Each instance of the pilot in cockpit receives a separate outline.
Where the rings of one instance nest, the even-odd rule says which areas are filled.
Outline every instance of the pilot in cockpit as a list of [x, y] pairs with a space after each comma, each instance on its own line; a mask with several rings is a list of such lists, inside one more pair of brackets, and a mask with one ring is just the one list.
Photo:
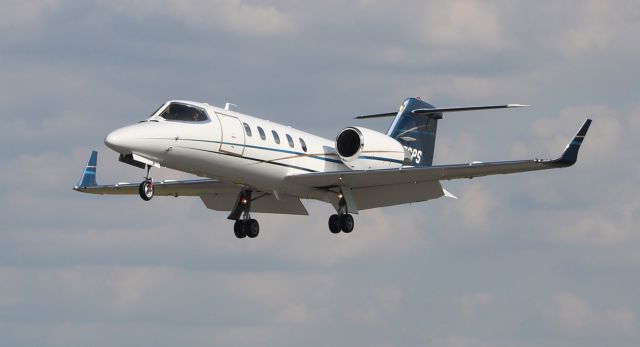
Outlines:
[[197, 122], [202, 120], [202, 116], [198, 110], [193, 110], [193, 112], [192, 117], [193, 121]]

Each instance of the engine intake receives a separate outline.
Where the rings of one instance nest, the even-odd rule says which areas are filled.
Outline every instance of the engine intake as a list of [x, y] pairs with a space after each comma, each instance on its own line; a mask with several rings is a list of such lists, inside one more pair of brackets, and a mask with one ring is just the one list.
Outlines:
[[336, 147], [337, 151], [341, 157], [349, 158], [357, 154], [361, 149], [363, 145], [363, 140], [361, 132], [356, 128], [346, 128], [339, 134], [336, 140]]
[[350, 168], [356, 170], [395, 168], [402, 166], [405, 158], [405, 151], [403, 146], [396, 140], [382, 133], [370, 129], [359, 127], [349, 127], [342, 130], [336, 138], [335, 145], [336, 151], [341, 161]]

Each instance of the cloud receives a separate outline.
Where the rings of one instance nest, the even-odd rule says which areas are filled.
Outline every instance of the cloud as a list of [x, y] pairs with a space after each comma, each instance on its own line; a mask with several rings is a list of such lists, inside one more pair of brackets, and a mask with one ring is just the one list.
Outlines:
[[458, 302], [462, 313], [465, 318], [469, 318], [474, 316], [478, 314], [479, 312], [492, 306], [494, 302], [494, 297], [492, 294], [485, 292], [477, 292], [475, 293], [465, 294], [459, 298]]
[[495, 211], [500, 204], [492, 193], [485, 186], [475, 183], [466, 185], [458, 191], [454, 193], [459, 199], [447, 204], [444, 208], [444, 217], [454, 225], [451, 230], [459, 232], [463, 234], [467, 237], [473, 234], [477, 236], [484, 234], [494, 228], [486, 228], [491, 226], [495, 226], [498, 221]]
[[365, 302], [356, 307], [351, 314], [353, 319], [357, 322], [368, 325], [382, 326], [393, 318], [398, 312], [402, 303], [403, 297], [403, 293], [401, 289], [389, 286], [390, 287], [375, 288], [364, 294]]
[[428, 346], [439, 347], [482, 347], [515, 346], [526, 346], [530, 345], [525, 342], [515, 340], [507, 341], [487, 341], [479, 337], [465, 336], [454, 335], [452, 336], [440, 336], [432, 338]]
[[498, 13], [496, 6], [478, 1], [468, 1], [464, 0], [427, 5], [423, 12], [426, 18], [420, 21], [415, 21], [416, 32], [423, 37], [426, 43], [437, 46], [442, 46], [450, 48], [459, 47], [487, 50], [503, 49], [507, 42], [506, 35], [498, 19]]
[[636, 313], [627, 307], [612, 309], [599, 310], [595, 309], [586, 301], [573, 293], [567, 292], [556, 293], [547, 305], [545, 313], [547, 318], [560, 332], [573, 336], [598, 336], [623, 337], [636, 336], [638, 327], [638, 321]]
[[[636, 67], [640, 51], [633, 43], [639, 34], [638, 7], [633, 1], [609, 3], [599, 1], [532, 3], [457, 1], [443, 3], [360, 1], [295, 2], [138, 0], [97, 3], [65, 1], [6, 2], [1, 18], [0, 110], [3, 114], [2, 161], [0, 165], [0, 345], [193, 345], [403, 345], [470, 346], [561, 345], [577, 337], [585, 345], [637, 345], [637, 268], [640, 256], [637, 150], [640, 106], [631, 91], [637, 90]], [[139, 181], [143, 171], [117, 162], [117, 155], [101, 144], [108, 130], [140, 120], [165, 99], [197, 99], [222, 106], [226, 100], [241, 104], [239, 110], [331, 137], [356, 114], [394, 109], [404, 97], [419, 95], [439, 106], [515, 102], [535, 104], [531, 109], [445, 116], [439, 127], [436, 162], [447, 163], [557, 156], [587, 114], [595, 118], [575, 168], [443, 183], [460, 197], [368, 211], [357, 214], [355, 232], [332, 235], [325, 224], [333, 208], [320, 202], [309, 202], [310, 217], [259, 215], [262, 235], [254, 240], [236, 240], [226, 214], [207, 210], [197, 198], [156, 198], [147, 204], [138, 198], [84, 195], [71, 191], [92, 148], [100, 150], [99, 182]], [[565, 288], [588, 288], [598, 295], [586, 300]], [[156, 178], [190, 177], [170, 170], [153, 170]], [[547, 303], [540, 315], [532, 300]], [[387, 120], [371, 125], [386, 131]]]
[[[61, 1], [57, 0], [38, 0], [30, 1], [8, 0], [3, 3], [4, 10], [0, 14], [0, 28], [2, 28], [3, 34], [27, 26], [37, 25], [44, 17], [57, 9], [60, 5]], [[10, 36], [0, 35], [3, 40], [10, 38], [8, 37]]]
[[204, 29], [219, 28], [241, 36], [258, 37], [267, 37], [291, 34], [295, 29], [295, 24], [290, 16], [273, 6], [245, 2], [238, 0], [222, 0], [214, 1], [192, 0], [185, 1], [167, 0], [161, 2], [142, 0], [131, 1], [117, 1], [115, 8], [124, 15], [147, 19], [153, 18], [157, 15], [174, 19], [184, 25], [198, 29]]
[[[566, 244], [617, 249], [616, 253], [629, 260], [634, 258], [632, 248], [627, 246], [637, 244], [640, 240], [633, 227], [639, 222], [638, 213], [640, 206], [634, 197], [636, 193], [630, 180], [623, 179], [635, 170], [634, 148], [640, 145], [634, 133], [637, 105], [628, 110], [616, 110], [603, 106], [585, 106], [581, 107], [568, 107], [561, 112], [559, 117], [537, 120], [531, 126], [532, 137], [538, 139], [543, 152], [549, 153], [552, 158], [556, 158], [572, 136], [571, 130], [577, 128], [587, 116], [594, 120], [580, 152], [578, 162], [573, 170], [575, 174], [567, 176], [566, 181], [572, 184], [561, 184], [557, 189], [549, 189], [547, 177], [537, 176], [525, 182], [527, 194], [532, 203], [540, 207], [539, 217], [547, 232], [542, 235], [549, 240]], [[512, 157], [519, 158], [530, 156], [524, 148], [530, 147], [517, 142], [512, 148]], [[607, 174], [603, 176], [603, 167], [607, 167]]]

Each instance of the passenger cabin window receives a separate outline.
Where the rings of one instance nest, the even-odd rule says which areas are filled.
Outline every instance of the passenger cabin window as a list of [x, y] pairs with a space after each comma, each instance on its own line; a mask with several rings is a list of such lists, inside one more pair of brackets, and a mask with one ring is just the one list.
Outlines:
[[294, 148], [294, 142], [292, 138], [289, 134], [286, 134], [286, 137], [290, 147], [293, 148]]
[[208, 118], [205, 111], [199, 108], [193, 106], [177, 103], [171, 103], [159, 116], [170, 121], [195, 122], [203, 122], [208, 120]]
[[250, 137], [252, 136], [252, 132], [250, 127], [247, 123], [243, 123], [243, 125], [246, 135]]
[[259, 135], [262, 140], [266, 140], [266, 136], [264, 130], [260, 127], [258, 125], [257, 129], [259, 133]]
[[274, 130], [272, 130], [272, 134], [275, 142], [276, 144], [280, 144], [280, 139], [278, 133]]
[[302, 148], [304, 152], [307, 152], [307, 147], [305, 141], [301, 138], [299, 138], [300, 143]]

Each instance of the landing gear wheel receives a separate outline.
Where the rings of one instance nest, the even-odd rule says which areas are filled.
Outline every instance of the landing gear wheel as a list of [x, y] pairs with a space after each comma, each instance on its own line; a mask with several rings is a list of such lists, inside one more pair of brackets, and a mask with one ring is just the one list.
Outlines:
[[248, 219], [244, 224], [244, 230], [246, 235], [250, 238], [254, 238], [258, 236], [259, 232], [259, 224], [257, 220], [253, 219]]
[[234, 232], [235, 236], [239, 239], [241, 239], [247, 236], [246, 232], [245, 231], [245, 224], [243, 220], [236, 220], [234, 224]]
[[340, 224], [341, 228], [344, 233], [350, 233], [354, 228], [354, 221], [353, 217], [349, 214], [345, 214], [341, 216], [340, 217]]
[[336, 214], [334, 214], [330, 216], [328, 223], [329, 229], [332, 233], [336, 234], [340, 232], [341, 230], [341, 226], [340, 217]]
[[154, 195], [154, 189], [153, 182], [150, 180], [144, 180], [139, 186], [139, 194], [141, 198], [145, 201], [148, 201], [152, 199]]

